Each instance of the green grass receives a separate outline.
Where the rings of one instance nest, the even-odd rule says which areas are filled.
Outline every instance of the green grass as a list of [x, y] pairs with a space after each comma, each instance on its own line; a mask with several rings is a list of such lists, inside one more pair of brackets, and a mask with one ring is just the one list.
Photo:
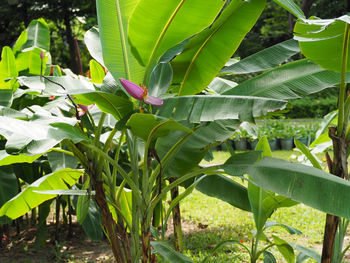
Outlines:
[[[185, 249], [184, 253], [195, 262], [201, 262], [217, 244], [225, 240], [238, 240], [250, 248], [250, 241], [254, 227], [253, 214], [240, 210], [222, 201], [215, 198], [209, 197], [195, 190], [195, 191], [181, 202], [182, 217], [184, 221], [184, 243]], [[315, 248], [320, 254], [322, 242], [325, 214], [302, 204], [287, 208], [281, 208], [276, 211], [269, 220], [289, 225], [302, 231], [303, 235], [291, 235], [282, 228], [278, 227], [272, 228], [266, 232], [268, 239], [273, 234], [286, 240], [295, 243], [308, 247]], [[242, 248], [237, 246], [228, 246], [218, 252], [207, 262], [249, 262], [248, 254], [244, 252]], [[203, 162], [203, 164], [212, 164], [223, 163], [230, 155], [226, 152], [213, 152], [214, 160], [210, 162]], [[273, 157], [289, 160], [294, 159], [293, 155], [299, 155], [294, 151], [274, 151]], [[269, 251], [273, 253], [279, 262], [286, 262], [275, 248]], [[188, 226], [192, 226], [188, 231]], [[311, 260], [306, 262], [315, 262]]]

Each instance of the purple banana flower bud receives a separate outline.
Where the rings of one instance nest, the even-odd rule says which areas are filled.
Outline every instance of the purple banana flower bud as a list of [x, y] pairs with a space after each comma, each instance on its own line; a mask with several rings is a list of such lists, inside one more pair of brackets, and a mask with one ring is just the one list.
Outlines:
[[119, 79], [122, 85], [130, 95], [134, 98], [138, 100], [143, 100], [145, 103], [153, 105], [162, 105], [164, 101], [156, 97], [148, 95], [148, 91], [146, 87], [142, 87], [132, 82], [121, 78]]
[[45, 56], [43, 51], [41, 51], [40, 56], [41, 60], [43, 60]]

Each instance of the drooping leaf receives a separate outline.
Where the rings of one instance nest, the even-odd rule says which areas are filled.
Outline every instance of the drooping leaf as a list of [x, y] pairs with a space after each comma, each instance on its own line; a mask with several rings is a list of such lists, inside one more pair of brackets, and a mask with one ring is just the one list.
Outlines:
[[[322, 19], [314, 18], [297, 22], [294, 29], [295, 33], [294, 39], [298, 40], [300, 45], [302, 54], [307, 58], [312, 60], [322, 68], [339, 72], [341, 71], [341, 64], [343, 53], [344, 36], [346, 25], [350, 24], [350, 17], [346, 15], [333, 19]], [[346, 71], [350, 71], [350, 56], [347, 59], [347, 67]], [[346, 48], [349, 49], [350, 42]]]
[[271, 69], [278, 66], [292, 56], [300, 52], [300, 49], [297, 41], [290, 39], [272, 46], [256, 53], [243, 59], [238, 62], [231, 65], [223, 68], [219, 73], [238, 74], [244, 74], [263, 71]]
[[193, 261], [184, 255], [176, 251], [172, 248], [169, 245], [169, 244], [163, 241], [151, 241], [151, 245], [157, 254], [159, 254], [163, 257], [169, 262], [186, 263], [193, 263]]
[[246, 211], [251, 211], [247, 191], [245, 187], [229, 178], [221, 175], [211, 175], [206, 177], [197, 184], [196, 189], [205, 194], [209, 196], [217, 198], [230, 204], [235, 207], [239, 208]]
[[69, 139], [76, 143], [83, 140], [87, 140], [89, 139], [75, 127], [67, 123], [62, 123], [66, 120], [62, 118], [61, 123], [50, 123], [54, 121], [46, 118], [46, 122], [41, 120], [31, 121], [27, 121], [0, 116], [0, 133], [7, 138], [6, 148], [7, 152], [14, 153], [26, 153], [30, 155], [37, 155], [46, 152], [64, 139]]
[[22, 50], [25, 51], [35, 48], [45, 49], [43, 50], [49, 51], [50, 47], [50, 34], [48, 26], [46, 22], [42, 19], [37, 19], [39, 20], [35, 20], [31, 21], [27, 29], [27, 40], [22, 47]]
[[232, 119], [230, 120], [252, 121], [254, 118], [266, 115], [269, 112], [284, 108], [286, 104], [286, 101], [265, 98], [242, 96], [225, 96], [213, 95], [209, 96], [203, 95], [198, 95], [194, 96], [186, 96], [167, 98], [163, 100], [163, 104], [159, 109], [156, 114], [163, 117], [172, 118], [178, 121], [186, 120], [193, 123], [197, 123], [205, 121], [221, 120]]
[[47, 195], [35, 193], [34, 191], [48, 190], [63, 189], [68, 189], [67, 185], [71, 186], [75, 183], [84, 172], [81, 170], [64, 169], [44, 176], [39, 179], [32, 184], [27, 187], [21, 192], [3, 205], [0, 210], [0, 216], [5, 215], [13, 219], [17, 218], [23, 215], [32, 209], [36, 207], [45, 201], [53, 198], [57, 195]]
[[222, 12], [216, 21], [208, 28], [192, 38], [186, 46], [183, 53], [175, 58], [172, 63], [174, 72], [174, 82], [180, 84], [178, 95], [193, 95], [198, 93], [205, 89], [237, 49], [244, 37], [250, 30], [257, 20], [265, 6], [265, 0], [255, 0], [249, 1], [233, 0]]
[[[296, 61], [286, 64], [264, 73], [254, 78], [248, 80], [223, 93], [225, 95], [233, 95], [254, 96], [281, 99], [294, 99], [320, 91], [326, 88], [334, 86], [340, 82], [340, 74], [335, 72], [322, 69], [317, 65], [306, 59]], [[347, 77], [347, 80], [350, 81], [350, 73]]]
[[290, 234], [295, 234], [302, 235], [302, 232], [290, 226], [284, 224], [278, 223], [272, 221], [268, 221], [267, 223], [266, 221], [265, 228], [267, 228], [275, 226], [279, 226], [286, 229]]
[[[350, 195], [350, 182], [337, 177], [331, 176], [327, 173], [321, 170], [311, 167], [296, 163], [289, 162], [278, 159], [270, 158], [263, 158], [262, 160], [252, 165], [239, 165], [242, 170], [246, 169], [247, 173], [253, 178], [256, 184], [264, 188], [279, 194], [310, 206], [324, 212], [348, 218], [350, 217], [350, 211], [347, 207], [343, 205], [343, 201]], [[234, 173], [238, 166], [223, 165], [222, 168], [229, 174]]]
[[218, 0], [208, 1], [194, 0], [190, 1], [178, 0], [170, 0], [165, 4], [160, 0], [140, 0], [132, 14], [129, 21], [129, 38], [132, 45], [135, 49], [134, 52], [140, 63], [145, 66], [149, 65], [170, 48], [199, 32], [211, 24], [223, 6], [224, 2]]
[[35, 94], [44, 94], [50, 96], [64, 96], [68, 93], [71, 93], [72, 90], [83, 92], [91, 91], [92, 93], [95, 89], [92, 83], [86, 79], [82, 78], [77, 79], [70, 76], [56, 77], [45, 77], [49, 79], [49, 80], [44, 79], [39, 76], [27, 77], [25, 76], [21, 76], [17, 78], [21, 86], [25, 86], [29, 88], [26, 92], [30, 92]]
[[90, 55], [99, 63], [104, 66], [103, 55], [102, 51], [102, 47], [100, 39], [99, 30], [97, 27], [93, 27], [85, 33], [84, 38], [84, 42], [86, 46], [89, 51]]
[[[127, 34], [127, 24], [133, 10], [138, 2], [138, 0], [99, 0], [96, 2], [99, 30], [99, 34], [102, 47], [103, 57], [104, 64], [111, 73], [116, 81], [120, 78], [124, 78], [136, 83], [141, 83], [144, 73], [144, 69], [137, 61], [132, 54]], [[146, 32], [142, 32], [143, 35]]]

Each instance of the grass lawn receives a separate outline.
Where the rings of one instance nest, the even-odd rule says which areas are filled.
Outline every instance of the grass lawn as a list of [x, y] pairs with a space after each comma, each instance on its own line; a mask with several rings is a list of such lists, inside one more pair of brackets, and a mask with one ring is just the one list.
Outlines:
[[[209, 197], [195, 190], [192, 194], [182, 201], [181, 206], [182, 215], [184, 222], [184, 234], [185, 254], [191, 258], [195, 262], [201, 262], [215, 245], [225, 240], [238, 240], [250, 248], [250, 241], [254, 227], [253, 214], [238, 209], [222, 201], [215, 198]], [[322, 247], [322, 243], [325, 214], [302, 204], [287, 208], [280, 208], [274, 213], [270, 221], [286, 224], [298, 229], [304, 234], [300, 235], [291, 235], [284, 229], [280, 227], [273, 227], [266, 233], [269, 239], [272, 234], [276, 235], [288, 241], [316, 249], [320, 254]], [[233, 246], [228, 246], [215, 254], [208, 262], [249, 262], [248, 256], [241, 247]], [[230, 155], [226, 152], [214, 152], [214, 160], [205, 164], [223, 163]], [[299, 154], [292, 151], [275, 151], [272, 156], [289, 160], [292, 155]], [[285, 262], [280, 253], [274, 248], [269, 251], [273, 253], [279, 262]], [[314, 262], [316, 261], [310, 260], [306, 262]]]

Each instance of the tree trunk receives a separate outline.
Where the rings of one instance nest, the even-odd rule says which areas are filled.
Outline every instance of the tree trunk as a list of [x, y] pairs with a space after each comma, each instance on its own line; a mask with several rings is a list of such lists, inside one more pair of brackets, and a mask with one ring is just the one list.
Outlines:
[[[333, 146], [334, 156], [331, 162], [329, 157], [327, 158], [328, 162], [329, 170], [332, 174], [341, 178], [348, 178], [347, 157], [347, 144], [343, 136], [339, 137], [336, 134], [336, 127], [329, 127], [329, 135], [333, 142]], [[334, 246], [335, 237], [339, 221], [339, 217], [329, 214], [327, 214], [326, 220], [324, 237], [322, 255], [322, 263], [331, 263]]]
[[76, 74], [79, 74], [79, 67], [77, 61], [77, 56], [75, 46], [74, 39], [70, 22], [70, 15], [69, 10], [65, 10], [64, 22], [66, 29], [65, 31], [67, 43], [68, 43], [70, 56], [70, 66], [71, 70]]
[[302, 3], [301, 8], [307, 18], [309, 15], [309, 13], [312, 5], [315, 0], [303, 0]]
[[60, 213], [60, 196], [59, 196], [57, 197], [56, 198], [56, 209], [55, 222], [56, 220], [55, 229], [55, 241], [59, 241], [59, 229], [60, 225], [59, 227], [60, 221], [59, 223]]
[[[183, 245], [182, 225], [181, 224], [181, 216], [180, 207], [178, 203], [173, 209], [172, 211], [173, 217], [174, 240], [174, 246], [176, 251], [181, 252]], [[179, 190], [178, 185], [171, 190], [171, 196], [172, 202], [179, 194]], [[169, 182], [171, 183], [175, 181], [177, 179], [173, 178], [169, 178]]]
[[147, 222], [143, 222], [141, 228], [141, 232], [142, 250], [142, 263], [149, 263], [151, 258], [150, 247], [150, 239], [151, 235], [150, 228]]
[[79, 69], [79, 74], [82, 75], [84, 74], [83, 69], [81, 58], [78, 42], [76, 37], [73, 38], [74, 42], [75, 50], [77, 56], [77, 60]]
[[101, 211], [102, 217], [102, 222], [105, 229], [108, 235], [109, 240], [112, 248], [113, 253], [115, 258], [118, 263], [122, 263], [131, 262], [130, 255], [128, 248], [125, 244], [129, 242], [129, 239], [127, 235], [126, 231], [121, 231], [114, 219], [109, 209], [106, 199], [105, 193], [103, 187], [103, 182], [93, 182], [96, 193], [94, 197]]

